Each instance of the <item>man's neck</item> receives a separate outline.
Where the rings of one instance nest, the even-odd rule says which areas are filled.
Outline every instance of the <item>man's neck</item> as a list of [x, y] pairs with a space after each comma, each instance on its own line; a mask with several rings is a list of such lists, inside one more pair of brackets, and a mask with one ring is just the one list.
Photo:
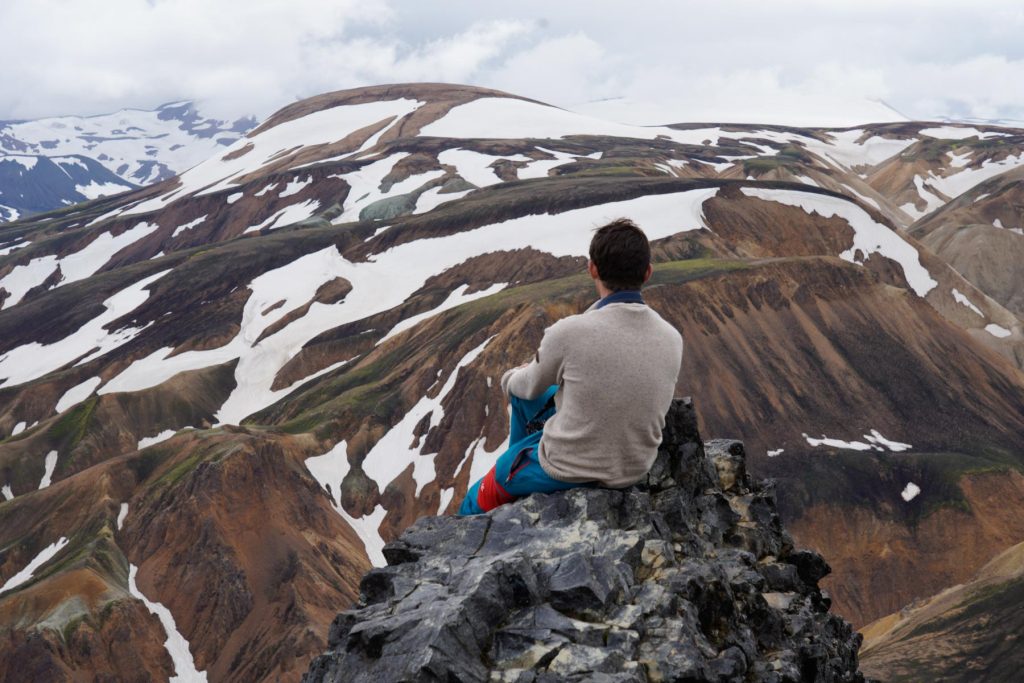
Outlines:
[[602, 297], [595, 308], [599, 309], [609, 304], [618, 303], [641, 304], [645, 303], [641, 294], [640, 290], [622, 290], [615, 292], [609, 292], [607, 296]]

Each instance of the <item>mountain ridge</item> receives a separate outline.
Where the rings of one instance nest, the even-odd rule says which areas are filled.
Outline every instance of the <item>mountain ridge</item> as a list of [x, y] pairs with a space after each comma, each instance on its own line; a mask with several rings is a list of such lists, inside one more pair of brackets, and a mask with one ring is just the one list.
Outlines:
[[[185, 170], [210, 154], [217, 146], [231, 143], [256, 125], [253, 118], [244, 118], [231, 123], [202, 117], [192, 101], [169, 102], [152, 110], [128, 108], [114, 112], [89, 116], [58, 116], [32, 120], [0, 121], [0, 222], [15, 220], [87, 200], [131, 190], [163, 180]], [[22, 166], [18, 174], [14, 166]]]
[[[903, 230], [912, 220], [900, 207], [923, 174], [967, 184], [979, 167], [1019, 157], [1016, 137], [960, 126], [937, 134], [968, 135], [937, 147], [927, 122], [833, 133], [742, 128], [642, 128], [604, 123], [526, 100], [444, 85], [401, 99], [317, 108], [348, 96], [337, 92], [220, 152], [176, 179], [0, 227], [0, 515], [0, 579], [12, 578], [61, 537], [69, 543], [0, 603], [23, 614], [9, 632], [56, 671], [105, 671], [111, 663], [80, 658], [67, 644], [114, 637], [102, 610], [110, 604], [144, 651], [161, 652], [162, 626], [132, 589], [169, 608], [197, 666], [218, 680], [296, 679], [321, 647], [332, 614], [355, 597], [359, 577], [391, 539], [421, 516], [443, 513], [500, 452], [508, 431], [496, 377], [531, 355], [545, 326], [592, 303], [592, 284], [582, 273], [590, 228], [619, 215], [633, 216], [651, 236], [655, 273], [648, 303], [682, 329], [688, 348], [678, 391], [696, 394], [702, 431], [742, 434], [755, 472], [779, 477], [779, 506], [800, 543], [848, 559], [851, 550], [830, 524], [857, 515], [872, 532], [863, 564], [844, 560], [826, 582], [839, 612], [860, 625], [961, 580], [1021, 535], [1010, 518], [985, 519], [972, 505], [1001, 489], [975, 471], [1021, 472], [1024, 399], [1021, 319]], [[279, 544], [241, 536], [226, 509], [258, 511], [269, 490], [281, 506]], [[207, 600], [235, 605], [226, 619], [180, 595], [186, 578], [211, 586]], [[311, 474], [319, 462], [333, 462], [346, 473], [327, 496]], [[915, 565], [921, 528], [939, 536], [937, 561]], [[880, 565], [897, 568], [898, 578], [879, 589], [867, 580]], [[47, 523], [42, 512], [71, 490], [66, 514]], [[977, 536], [979, 555], [957, 563], [958, 549]], [[291, 577], [263, 603], [266, 580], [271, 575]], [[161, 547], [153, 539], [173, 528], [174, 519], [186, 529]], [[902, 539], [883, 564], [872, 563], [889, 539]], [[271, 644], [283, 632], [294, 645], [290, 658]], [[156, 654], [154, 676], [169, 675], [172, 664]], [[65, 602], [35, 599], [67, 585]], [[294, 530], [316, 518], [316, 530], [299, 539]], [[194, 528], [211, 561], [196, 554]], [[920, 490], [912, 500], [900, 496], [910, 482]]]

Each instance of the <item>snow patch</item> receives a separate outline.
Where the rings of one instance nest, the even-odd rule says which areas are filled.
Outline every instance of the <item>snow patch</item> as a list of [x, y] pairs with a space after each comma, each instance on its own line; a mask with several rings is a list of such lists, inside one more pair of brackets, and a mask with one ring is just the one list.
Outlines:
[[721, 173], [734, 165], [734, 161], [720, 162], [712, 162], [700, 160], [695, 160], [693, 160], [697, 162], [712, 167], [716, 173]]
[[372, 565], [376, 567], [383, 567], [387, 564], [382, 551], [385, 544], [379, 530], [386, 513], [385, 509], [382, 505], [378, 504], [371, 513], [359, 518], [353, 518], [339, 509], [339, 511], [363, 542], [366, 553]]
[[233, 193], [226, 197], [226, 203], [230, 205], [240, 200], [244, 196], [244, 192], [236, 192], [238, 193]]
[[1008, 329], [997, 324], [993, 323], [984, 327], [985, 331], [994, 336], [999, 338], [1003, 338], [1011, 336], [1012, 332]]
[[289, 196], [297, 194], [304, 188], [313, 182], [312, 176], [308, 176], [303, 180], [295, 180], [289, 181], [284, 189], [278, 194], [279, 198], [283, 198]]
[[911, 217], [915, 221], [925, 215], [925, 213], [918, 210], [914, 204], [909, 202], [900, 206], [899, 205], [899, 209]]
[[[27, 246], [32, 242], [25, 241], [0, 248], [0, 256], [4, 256]], [[10, 220], [16, 220], [19, 214], [12, 209], [10, 210], [15, 212], [13, 216]], [[5, 208], [1, 204], [0, 208]]]
[[173, 238], [185, 231], [193, 228], [204, 222], [208, 215], [208, 213], [187, 223], [179, 226], [174, 230], [171, 236]]
[[916, 142], [916, 138], [904, 139], [890, 139], [875, 135], [858, 144], [857, 140], [865, 133], [863, 129], [828, 132], [831, 142], [822, 142], [815, 139], [808, 139], [803, 142], [804, 147], [845, 170], [867, 165], [875, 166], [900, 153]]
[[387, 196], [396, 196], [410, 193], [418, 189], [429, 182], [445, 176], [445, 170], [437, 169], [423, 173], [413, 175], [403, 180], [393, 184], [387, 192]]
[[130, 312], [145, 302], [149, 295], [145, 288], [171, 271], [166, 270], [147, 277], [104, 300], [106, 311], [63, 339], [51, 344], [41, 344], [33, 342], [17, 347], [0, 356], [0, 385], [11, 386], [36, 379], [81, 357], [79, 364], [100, 356], [128, 342], [140, 332], [142, 328], [129, 328], [113, 331], [104, 329], [107, 324]]
[[870, 433], [863, 436], [867, 441], [879, 447], [883, 447], [894, 452], [901, 452], [912, 448], [912, 444], [903, 443], [890, 440], [881, 435], [877, 430], [872, 429]]
[[[920, 197], [926, 202], [926, 207], [920, 215], [925, 215], [944, 205], [946, 201], [929, 190], [925, 185], [925, 180], [918, 175], [914, 176], [914, 184]], [[933, 175], [929, 180], [933, 183], [936, 179]]]
[[[601, 152], [589, 155], [578, 155], [537, 147], [536, 149], [553, 156], [553, 159], [534, 160], [518, 170], [517, 177], [521, 179], [544, 178], [549, 176], [550, 171], [554, 168], [573, 162], [579, 157], [593, 159], [599, 156]], [[667, 172], [672, 176], [671, 166]], [[676, 160], [669, 160], [670, 165]]]
[[123, 527], [124, 520], [126, 519], [129, 508], [129, 504], [125, 502], [120, 504], [119, 512], [116, 521], [116, 529], [120, 531]]
[[391, 195], [391, 193], [382, 193], [379, 188], [385, 177], [389, 175], [398, 162], [410, 155], [406, 153], [399, 153], [370, 163], [353, 172], [342, 174], [335, 174], [327, 177], [343, 179], [349, 186], [350, 190], [345, 202], [344, 212], [331, 222], [335, 225], [358, 220], [359, 214], [364, 207], [374, 202]]
[[56, 286], [59, 287], [88, 278], [97, 272], [118, 252], [158, 230], [158, 225], [145, 222], [141, 222], [132, 228], [117, 236], [113, 236], [110, 232], [105, 232], [95, 239], [88, 245], [79, 251], [61, 258], [59, 262], [63, 278]]
[[963, 168], [967, 166], [970, 160], [973, 151], [969, 148], [960, 154], [956, 154], [952, 151], [948, 151], [946, 155], [950, 158], [949, 165], [954, 168]]
[[5, 155], [0, 158], [0, 162], [9, 161], [21, 166], [26, 170], [32, 170], [38, 162], [38, 158], [34, 156], [10, 155]]
[[878, 451], [887, 450], [899, 452], [910, 449], [912, 445], [889, 440], [873, 428], [870, 433], [862, 435], [866, 442], [860, 441], [847, 441], [828, 437], [824, 435], [819, 439], [810, 437], [805, 433], [801, 434], [811, 447], [826, 446], [842, 449], [864, 451], [873, 449]]
[[334, 509], [349, 525], [363, 542], [366, 553], [373, 566], [380, 567], [387, 565], [382, 552], [384, 544], [379, 532], [380, 525], [386, 513], [385, 509], [378, 503], [373, 512], [360, 518], [354, 518], [345, 511], [341, 504], [341, 484], [350, 469], [347, 454], [347, 441], [341, 441], [324, 455], [307, 458], [305, 464], [310, 473], [331, 496]]
[[987, 158], [978, 168], [968, 168], [947, 176], [937, 176], [931, 173], [928, 180], [929, 184], [950, 198], [956, 198], [984, 181], [1024, 164], [1024, 153], [1016, 155], [1009, 155], [997, 162]]
[[175, 675], [170, 677], [170, 683], [198, 683], [207, 681], [206, 673], [197, 670], [190, 649], [189, 643], [178, 630], [170, 610], [162, 604], [148, 600], [138, 588], [137, 581], [138, 566], [129, 563], [129, 591], [131, 595], [142, 601], [149, 611], [158, 617], [167, 635], [164, 646], [171, 658], [174, 666]]
[[17, 423], [13, 429], [11, 433], [12, 436], [19, 434], [24, 431], [27, 425], [26, 421], [22, 421]]
[[862, 194], [852, 187], [848, 185], [844, 187], [862, 201], [872, 206], [877, 210], [881, 210], [881, 208], [877, 201], [874, 199]]
[[66, 537], [62, 537], [45, 548], [34, 557], [25, 568], [8, 579], [0, 589], [0, 594], [11, 590], [31, 580], [33, 573], [59, 553], [69, 542]]
[[812, 438], [805, 433], [801, 434], [812, 447], [817, 447], [822, 445], [837, 448], [862, 451], [870, 450], [872, 448], [870, 444], [857, 441], [846, 441], [827, 437], [823, 434], [821, 439]]
[[500, 160], [523, 161], [533, 161], [524, 155], [503, 156], [495, 156], [457, 148], [445, 150], [438, 155], [438, 160], [441, 164], [454, 166], [461, 177], [468, 182], [478, 187], [484, 187], [502, 182], [493, 169], [493, 164]]
[[130, 190], [131, 188], [127, 186], [112, 182], [100, 183], [92, 180], [88, 185], [77, 185], [75, 191], [89, 200], [93, 200], [105, 196], [116, 194]]
[[770, 457], [775, 457], [783, 453], [785, 449], [778, 449], [774, 450], [768, 450], [767, 452], [767, 456]]
[[912, 482], [908, 482], [901, 493], [901, 496], [905, 502], [909, 502], [915, 498], [916, 496], [920, 494], [921, 490], [919, 486]]
[[89, 169], [88, 165], [80, 158], [76, 157], [53, 157], [50, 159], [61, 167], [76, 166], [84, 170], [88, 171]]
[[22, 299], [29, 290], [42, 284], [56, 269], [58, 261], [56, 255], [48, 255], [30, 260], [27, 264], [15, 266], [7, 275], [0, 279], [0, 287], [5, 288], [10, 295], [0, 306], [0, 310], [14, 306]]
[[9, 484], [5, 484], [0, 491], [6, 500], [11, 500], [15, 497], [11, 488]]
[[984, 315], [980, 309], [972, 303], [968, 297], [955, 288], [952, 288], [952, 295], [957, 302], [969, 308], [978, 315], [984, 318]]
[[99, 376], [90, 378], [66, 391], [58, 401], [55, 408], [58, 415], [92, 395], [93, 391], [103, 382]]
[[161, 432], [154, 436], [142, 438], [138, 443], [137, 450], [141, 450], [171, 438], [177, 433], [175, 429], [168, 429]]
[[508, 435], [494, 450], [487, 450], [485, 446], [485, 438], [481, 435], [467, 450], [467, 454], [456, 471], [456, 477], [460, 473], [466, 462], [471, 458], [469, 482], [474, 483], [484, 476], [496, 464], [497, 460], [508, 448], [510, 444]]
[[404, 331], [413, 327], [423, 320], [430, 318], [442, 312], [477, 299], [483, 298], [495, 293], [506, 287], [508, 283], [496, 283], [483, 290], [469, 294], [465, 293], [469, 286], [464, 284], [452, 291], [446, 299], [435, 308], [413, 316], [399, 322], [384, 336], [376, 343], [378, 345]]
[[454, 496], [455, 490], [453, 486], [448, 488], [445, 488], [440, 491], [440, 500], [437, 514], [438, 516], [443, 515], [446, 509]]
[[467, 190], [458, 192], [441, 194], [439, 186], [428, 190], [421, 194], [418, 199], [413, 214], [420, 214], [428, 212], [445, 203], [459, 199], [474, 191], [475, 190]]
[[983, 139], [995, 137], [1005, 137], [1010, 135], [1006, 133], [984, 132], [972, 127], [963, 127], [943, 126], [924, 129], [920, 130], [918, 134], [939, 139], [958, 140], [976, 137]]
[[459, 361], [449, 374], [447, 380], [435, 397], [424, 396], [407, 412], [405, 416], [380, 439], [366, 456], [362, 464], [364, 472], [377, 483], [381, 492], [411, 464], [413, 465], [413, 477], [416, 483], [415, 496], [419, 496], [424, 486], [435, 479], [434, 456], [421, 454], [422, 444], [415, 448], [410, 445], [414, 442], [413, 429], [429, 412], [432, 424], [438, 424], [444, 416], [443, 400], [454, 387], [460, 369], [471, 364], [494, 337], [492, 336], [470, 351]]
[[854, 229], [853, 245], [838, 256], [846, 261], [863, 265], [856, 257], [859, 250], [865, 259], [870, 254], [877, 253], [899, 263], [910, 286], [922, 298], [938, 284], [921, 263], [919, 254], [913, 246], [904, 240], [893, 230], [875, 221], [864, 209], [845, 199], [790, 190], [782, 190], [742, 187], [742, 192], [747, 195], [792, 206], [798, 206], [808, 213], [816, 212], [824, 217], [836, 216], [844, 219]]
[[248, 228], [243, 232], [247, 233], [254, 232], [267, 228], [271, 229], [282, 227], [308, 219], [313, 216], [320, 205], [319, 200], [311, 199], [284, 208], [278, 211], [260, 224]]
[[45, 466], [44, 474], [38, 487], [40, 490], [46, 488], [51, 485], [52, 478], [58, 458], [58, 452], [55, 450], [51, 450], [45, 457], [44, 468]]

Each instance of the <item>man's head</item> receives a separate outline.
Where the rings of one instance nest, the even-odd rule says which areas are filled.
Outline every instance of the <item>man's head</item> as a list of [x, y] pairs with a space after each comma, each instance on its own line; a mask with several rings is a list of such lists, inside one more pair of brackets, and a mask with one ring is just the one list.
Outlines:
[[610, 292], [626, 290], [639, 290], [651, 275], [650, 246], [647, 237], [639, 227], [627, 218], [619, 218], [598, 229], [592, 239], [589, 250], [590, 262], [588, 268], [592, 277], [597, 280]]

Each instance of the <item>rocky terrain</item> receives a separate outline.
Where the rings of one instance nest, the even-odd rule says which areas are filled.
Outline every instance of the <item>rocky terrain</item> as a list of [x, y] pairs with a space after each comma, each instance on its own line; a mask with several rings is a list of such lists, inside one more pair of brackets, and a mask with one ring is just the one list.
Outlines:
[[359, 604], [332, 622], [327, 653], [313, 661], [304, 683], [351, 683], [375, 681], [678, 681], [864, 681], [856, 669], [860, 638], [843, 619], [827, 613], [831, 601], [817, 586], [830, 567], [816, 553], [795, 549], [777, 514], [773, 487], [748, 476], [742, 442], [721, 440], [702, 443], [691, 403], [678, 398], [668, 412], [658, 459], [644, 482], [623, 490], [593, 488], [530, 496], [476, 517], [423, 517], [383, 550], [389, 566], [371, 570], [361, 581]]
[[[943, 208], [910, 223], [934, 189], [955, 205], [975, 196], [968, 183], [1011, 183], [1022, 149], [1018, 130], [915, 122], [828, 131], [767, 126], [626, 126], [578, 115], [504, 93], [461, 86], [421, 83], [342, 91], [295, 103], [182, 175], [0, 227], [0, 587], [0, 672], [27, 661], [56, 680], [114, 674], [133, 663], [112, 654], [127, 646], [146, 654], [154, 678], [192, 669], [216, 681], [297, 680], [322, 650], [333, 614], [356, 600], [362, 573], [385, 562], [384, 547], [419, 518], [452, 511], [469, 483], [488, 469], [503, 448], [508, 429], [498, 377], [532, 355], [546, 325], [589, 307], [595, 292], [583, 269], [592, 227], [626, 214], [642, 225], [653, 241], [655, 275], [645, 297], [687, 340], [677, 393], [696, 397], [700, 430], [743, 439], [753, 473], [778, 479], [779, 511], [798, 544], [821, 552], [835, 569], [824, 581], [838, 613], [859, 627], [972, 578], [993, 557], [1023, 540], [1024, 328], [1009, 293], [955, 268], [957, 249], [933, 251], [913, 235]], [[990, 214], [1009, 227], [1013, 203]]]

